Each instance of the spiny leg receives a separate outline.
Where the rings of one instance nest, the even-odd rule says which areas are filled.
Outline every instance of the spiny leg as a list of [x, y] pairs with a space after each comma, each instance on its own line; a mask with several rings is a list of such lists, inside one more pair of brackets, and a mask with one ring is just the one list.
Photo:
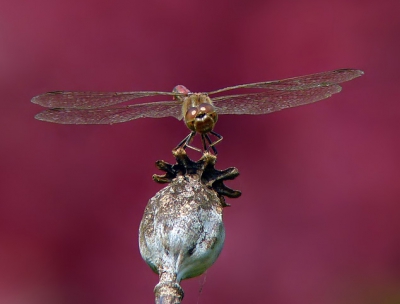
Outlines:
[[196, 135], [196, 132], [194, 131], [192, 131], [189, 135], [182, 140], [174, 150], [178, 150], [176, 149], [181, 148], [186, 149], [186, 147], [190, 148], [201, 153], [202, 152], [201, 150], [190, 145], [190, 143], [195, 135]]
[[[203, 151], [209, 151], [210, 147], [211, 147], [215, 155], [219, 154], [218, 153], [217, 150], [214, 146], [221, 141], [222, 141], [223, 137], [219, 134], [213, 131], [209, 132], [218, 138], [215, 142], [212, 142], [212, 141], [208, 135], [209, 134], [201, 134], [201, 136], [203, 147]], [[196, 131], [193, 131], [181, 141], [174, 150], [176, 150], [180, 148], [186, 149], [186, 147], [190, 148], [201, 153], [202, 151], [199, 149], [190, 145], [190, 143], [195, 135], [196, 135]], [[207, 144], [206, 141], [207, 141], [209, 145], [207, 148]]]
[[219, 134], [213, 131], [211, 131], [209, 132], [218, 138], [218, 140], [212, 143], [210, 143], [211, 148], [212, 147], [223, 140], [223, 139], [222, 135]]
[[203, 152], [199, 149], [190, 145], [189, 145], [193, 138], [196, 134], [195, 130], [194, 132], [193, 130], [190, 135], [187, 139], [185, 143], [185, 147], [187, 147], [199, 152], [201, 153]]
[[185, 148], [184, 145], [186, 141], [188, 138], [189, 137], [191, 136], [193, 132], [192, 132], [187, 136], [176, 146], [174, 150], [176, 150], [182, 147]]
[[192, 147], [189, 144], [191, 140], [192, 140], [196, 133], [195, 131], [192, 131], [189, 135], [184, 138], [175, 148], [174, 150], [178, 150], [180, 148], [186, 149], [186, 147], [188, 147], [198, 151], [201, 152], [199, 149]]
[[205, 137], [208, 135], [204, 134], [201, 134], [201, 137], [203, 146], [203, 150], [205, 151], [209, 150], [207, 148], [207, 143], [206, 145]]
[[206, 149], [205, 147], [205, 151], [208, 151], [210, 147], [211, 147], [215, 155], [219, 154], [218, 153], [217, 150], [214, 146], [209, 136], [207, 135], [209, 134], [205, 134], [203, 135], [202, 134], [203, 142], [204, 146], [205, 144], [204, 140], [203, 136], [204, 136], [208, 142], [209, 143], [209, 147]]

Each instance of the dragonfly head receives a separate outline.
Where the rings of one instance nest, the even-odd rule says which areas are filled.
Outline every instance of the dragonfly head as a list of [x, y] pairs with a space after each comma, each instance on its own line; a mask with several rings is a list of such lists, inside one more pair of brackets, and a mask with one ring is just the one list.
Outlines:
[[190, 130], [195, 131], [199, 133], [204, 134], [212, 131], [217, 121], [218, 117], [214, 107], [211, 103], [201, 103], [197, 106], [189, 107], [185, 115], [185, 121], [186, 125]]

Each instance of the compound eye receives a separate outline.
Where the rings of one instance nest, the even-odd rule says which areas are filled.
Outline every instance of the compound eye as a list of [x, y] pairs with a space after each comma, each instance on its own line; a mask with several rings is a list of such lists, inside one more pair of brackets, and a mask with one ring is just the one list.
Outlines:
[[185, 86], [181, 85], [178, 85], [174, 87], [173, 92], [174, 93], [180, 94], [184, 94], [186, 95], [190, 93], [190, 92]]
[[198, 106], [199, 110], [203, 113], [210, 114], [208, 113], [212, 113], [214, 112], [214, 108], [213, 105], [212, 105], [208, 103], [203, 103]]
[[198, 109], [195, 107], [190, 107], [187, 111], [185, 117], [185, 119], [187, 122], [192, 121], [195, 119], [198, 113]]
[[188, 95], [190, 92], [185, 86], [181, 85], [176, 85], [178, 86], [175, 86], [172, 92], [178, 94], [174, 96], [173, 97], [174, 100], [182, 101], [183, 97]]

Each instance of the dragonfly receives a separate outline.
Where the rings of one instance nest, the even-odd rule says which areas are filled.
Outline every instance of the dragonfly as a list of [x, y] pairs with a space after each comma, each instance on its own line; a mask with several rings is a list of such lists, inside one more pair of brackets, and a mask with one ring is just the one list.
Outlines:
[[[239, 115], [248, 114], [256, 115], [270, 113], [281, 110], [311, 103], [325, 99], [341, 91], [340, 84], [363, 75], [363, 71], [355, 69], [339, 69], [330, 71], [273, 81], [250, 83], [227, 87], [207, 93], [193, 93], [182, 85], [177, 85], [172, 92], [150, 91], [115, 92], [85, 92], [55, 91], [42, 94], [32, 98], [32, 103], [48, 108], [34, 117], [42, 121], [63, 124], [112, 124], [125, 122], [147, 117], [155, 118], [172, 117], [183, 120], [190, 132], [178, 145], [175, 149], [188, 147], [200, 152], [209, 152], [212, 148], [213, 154], [218, 154], [215, 145], [224, 138], [213, 130], [220, 114], [235, 114]], [[149, 96], [169, 96], [170, 100], [123, 105], [121, 103]], [[200, 134], [202, 142], [202, 150], [190, 145], [196, 134]], [[211, 140], [210, 135], [214, 136], [216, 140]], [[240, 93], [234, 93], [239, 89]]]

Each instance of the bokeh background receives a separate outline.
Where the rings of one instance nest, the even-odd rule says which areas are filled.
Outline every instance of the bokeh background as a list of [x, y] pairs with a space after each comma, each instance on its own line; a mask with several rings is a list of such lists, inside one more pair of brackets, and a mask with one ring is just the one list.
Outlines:
[[37, 121], [33, 118], [42, 108], [29, 102], [32, 97], [46, 91], [61, 90], [122, 91], [147, 90], [170, 91], [176, 84], [184, 84], [193, 91], [209, 91], [231, 85], [291, 77], [341, 68], [358, 68], [365, 71], [365, 76], [344, 84], [343, 92], [325, 101], [264, 116], [221, 116], [215, 130], [225, 137], [219, 149], [218, 169], [236, 166], [242, 174], [228, 185], [243, 192], [242, 198], [227, 201], [232, 205], [224, 214], [227, 236], [224, 249], [219, 259], [205, 276], [181, 282], [185, 292], [184, 303], [325, 303], [400, 303], [400, 144], [399, 140], [400, 116], [400, 2], [396, 0], [378, 1], [360, 0], [253, 1], [203, 0], [181, 1], [115, 1], [5, 0], [0, 5], [0, 303], [15, 304], [55, 303], [96, 304], [154, 303], [153, 289], [159, 279], [140, 257], [137, 240], [139, 223], [147, 201], [162, 187], [152, 181], [152, 174], [159, 173], [153, 164], [158, 158], [173, 162], [171, 150], [188, 132], [182, 122], [172, 118], [139, 120], [113, 126], [81, 126], [59, 125]]

